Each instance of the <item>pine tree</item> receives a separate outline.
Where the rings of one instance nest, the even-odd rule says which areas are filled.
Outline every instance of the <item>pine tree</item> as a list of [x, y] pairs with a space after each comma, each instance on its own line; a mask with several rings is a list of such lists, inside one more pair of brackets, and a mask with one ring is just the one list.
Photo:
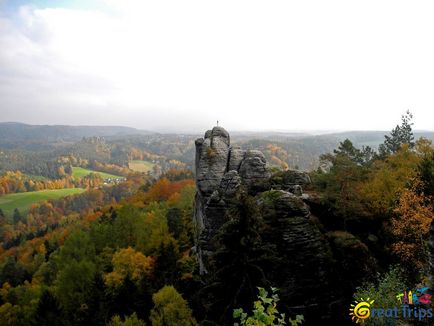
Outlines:
[[418, 175], [420, 179], [421, 183], [421, 189], [423, 193], [427, 196], [434, 196], [434, 152], [430, 155], [425, 156], [419, 164], [418, 167]]
[[58, 326], [64, 325], [62, 313], [60, 306], [57, 300], [52, 293], [48, 290], [44, 290], [38, 303], [34, 317], [34, 325]]
[[412, 128], [413, 123], [411, 122], [413, 115], [408, 110], [401, 118], [401, 125], [397, 125], [391, 132], [390, 135], [385, 135], [384, 143], [379, 146], [379, 152], [381, 159], [391, 154], [396, 153], [403, 144], [408, 144], [410, 148], [413, 148], [415, 144], [414, 139]]
[[13, 220], [14, 224], [16, 224], [21, 221], [23, 220], [23, 218], [19, 210], [17, 209], [19, 208], [15, 208], [13, 212]]
[[175, 284], [178, 278], [179, 274], [179, 270], [177, 264], [180, 257], [179, 252], [178, 246], [175, 239], [171, 238], [166, 242], [161, 242], [156, 255], [155, 265], [155, 269], [154, 273], [157, 277], [157, 285], [161, 287], [166, 284]]

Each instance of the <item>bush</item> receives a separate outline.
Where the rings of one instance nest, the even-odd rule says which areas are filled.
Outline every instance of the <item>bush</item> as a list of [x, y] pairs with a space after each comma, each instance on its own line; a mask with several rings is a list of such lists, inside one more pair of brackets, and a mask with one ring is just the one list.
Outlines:
[[[285, 318], [285, 314], [279, 313], [276, 307], [277, 303], [279, 299], [278, 295], [276, 294], [277, 290], [276, 288], [271, 288], [272, 292], [271, 297], [268, 297], [268, 292], [264, 288], [258, 287], [259, 291], [258, 300], [254, 302], [254, 306], [253, 315], [249, 316], [244, 312], [242, 308], [234, 309], [233, 316], [236, 319], [240, 318], [240, 323], [234, 323], [234, 326], [244, 325], [247, 326], [271, 326], [275, 325], [277, 326], [286, 325]], [[301, 315], [297, 315], [295, 320], [289, 319], [290, 324], [294, 326], [302, 323], [304, 321], [304, 317]]]

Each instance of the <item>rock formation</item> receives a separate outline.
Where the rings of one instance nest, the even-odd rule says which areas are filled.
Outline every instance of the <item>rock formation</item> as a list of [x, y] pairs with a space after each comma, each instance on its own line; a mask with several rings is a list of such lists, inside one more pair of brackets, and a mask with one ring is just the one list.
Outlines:
[[207, 260], [212, 251], [212, 240], [224, 222], [225, 213], [228, 207], [227, 199], [234, 195], [242, 183], [251, 191], [257, 191], [269, 179], [270, 174], [266, 168], [265, 156], [259, 151], [245, 151], [237, 147], [231, 148], [230, 143], [230, 137], [227, 131], [219, 126], [205, 132], [204, 138], [196, 139], [196, 157], [195, 162], [197, 191], [195, 201], [196, 248], [199, 259], [201, 274], [207, 273]]
[[[307, 173], [294, 170], [282, 171], [271, 173], [267, 166], [264, 154], [256, 150], [245, 150], [231, 145], [229, 133], [220, 126], [206, 132], [204, 138], [196, 139], [196, 178], [197, 190], [195, 200], [195, 224], [196, 248], [201, 274], [213, 273], [209, 258], [216, 251], [214, 238], [229, 217], [227, 213], [233, 206], [233, 199], [241, 188], [253, 196], [258, 206], [263, 223], [260, 236], [263, 244], [275, 252], [278, 261], [271, 266], [267, 266], [266, 277], [271, 284], [280, 289], [280, 306], [291, 313], [302, 313], [310, 320], [309, 325], [342, 321], [330, 320], [331, 316], [344, 316], [348, 308], [347, 304], [351, 298], [355, 284], [375, 269], [376, 264], [367, 245], [358, 237], [333, 227], [328, 231], [324, 224], [337, 219], [329, 216], [328, 208], [322, 206], [320, 198], [315, 193], [308, 195], [303, 193], [304, 189], [311, 181]], [[434, 275], [434, 245], [431, 241], [431, 268]], [[430, 233], [434, 240], [434, 222]]]
[[310, 219], [310, 210], [303, 200], [302, 187], [310, 183], [309, 176], [305, 173], [293, 170], [276, 173], [271, 177], [263, 152], [255, 150], [245, 150], [231, 146], [229, 133], [219, 126], [205, 132], [205, 137], [196, 140], [196, 179], [197, 189], [195, 204], [196, 249], [202, 274], [209, 272], [209, 258], [214, 250], [212, 240], [224, 223], [227, 211], [230, 207], [230, 200], [243, 184], [251, 195], [255, 197], [260, 207], [263, 220], [269, 227], [267, 233], [262, 235], [263, 239], [273, 247], [285, 263], [275, 267], [273, 284], [280, 288], [282, 301], [290, 307], [302, 305], [304, 313], [311, 306], [318, 306], [320, 293], [325, 291], [323, 287], [327, 284], [326, 277], [330, 250], [324, 236], [320, 232], [317, 227]]

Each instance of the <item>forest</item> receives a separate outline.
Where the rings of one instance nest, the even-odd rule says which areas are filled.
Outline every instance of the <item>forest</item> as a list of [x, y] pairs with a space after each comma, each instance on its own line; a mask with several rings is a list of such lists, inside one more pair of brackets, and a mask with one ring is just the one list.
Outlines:
[[[318, 236], [328, 249], [320, 254], [324, 263], [324, 281], [318, 289], [300, 274], [297, 278], [306, 290], [288, 299], [291, 289], [277, 286], [285, 283], [279, 271], [297, 267], [298, 262], [279, 255], [276, 221], [270, 220], [280, 208], [275, 205], [277, 193], [300, 161], [282, 140], [259, 139], [237, 140], [249, 148], [261, 149], [267, 159], [270, 178], [269, 190], [258, 195], [242, 189], [234, 195], [219, 232], [212, 241], [216, 249], [209, 261], [209, 273], [203, 276], [197, 259], [195, 213], [196, 177], [191, 169], [194, 157], [192, 140], [182, 140], [176, 155], [168, 155], [176, 145], [160, 135], [160, 141], [146, 144], [146, 138], [117, 136], [109, 141], [99, 137], [88, 137], [64, 148], [52, 149], [46, 158], [27, 150], [1, 152], [7, 165], [1, 165], [0, 196], [46, 189], [85, 188], [83, 193], [34, 203], [24, 213], [17, 210], [9, 215], [0, 210], [0, 325], [168, 325], [351, 325], [348, 309], [353, 301], [370, 297], [387, 306], [394, 304], [395, 293], [428, 285], [433, 272], [430, 268], [430, 230], [434, 208], [434, 151], [432, 141], [423, 137], [416, 138], [412, 128], [412, 116], [408, 111], [397, 126], [385, 136], [378, 147], [358, 146], [349, 139], [342, 140], [333, 148], [319, 155], [314, 169], [307, 174], [311, 181], [304, 186], [302, 200], [310, 207], [309, 224], [318, 229]], [[133, 160], [146, 160], [158, 167], [148, 173], [131, 170], [127, 164]], [[397, 318], [391, 321], [367, 319], [365, 325], [400, 325], [408, 320]], [[317, 302], [317, 308], [309, 308], [299, 301], [307, 296], [326, 298]], [[79, 177], [73, 177], [73, 167], [83, 167], [95, 172]], [[109, 183], [97, 172], [114, 174], [123, 179]], [[318, 151], [310, 146], [305, 163]], [[410, 320], [418, 325], [429, 325], [422, 321]]]

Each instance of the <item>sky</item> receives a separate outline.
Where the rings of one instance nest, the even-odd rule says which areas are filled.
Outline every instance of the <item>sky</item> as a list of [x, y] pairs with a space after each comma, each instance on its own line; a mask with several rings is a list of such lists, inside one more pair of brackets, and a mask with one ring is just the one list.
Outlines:
[[434, 1], [258, 1], [254, 0], [186, 1], [105, 0], [45, 1], [0, 0], [0, 121], [16, 121], [33, 124], [121, 125], [156, 131], [178, 131], [201, 132], [216, 124], [217, 119], [228, 130], [270, 131], [337, 130], [391, 130], [400, 120], [400, 116], [408, 109], [414, 114], [414, 129], [434, 131]]

